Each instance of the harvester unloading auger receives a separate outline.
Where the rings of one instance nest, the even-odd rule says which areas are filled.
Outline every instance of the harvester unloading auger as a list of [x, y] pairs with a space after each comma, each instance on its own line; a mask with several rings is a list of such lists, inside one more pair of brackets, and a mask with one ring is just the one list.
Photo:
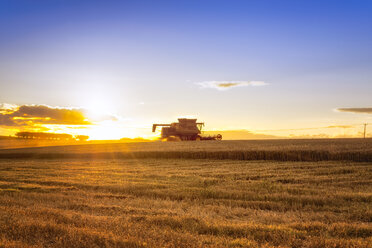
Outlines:
[[162, 126], [161, 133], [161, 138], [167, 140], [178, 139], [183, 141], [190, 140], [221, 140], [223, 135], [219, 134], [211, 136], [203, 136], [201, 131], [204, 123], [200, 122], [196, 122], [197, 119], [178, 118], [178, 122], [174, 122], [170, 124], [153, 124], [152, 130], [154, 133], [158, 126]]

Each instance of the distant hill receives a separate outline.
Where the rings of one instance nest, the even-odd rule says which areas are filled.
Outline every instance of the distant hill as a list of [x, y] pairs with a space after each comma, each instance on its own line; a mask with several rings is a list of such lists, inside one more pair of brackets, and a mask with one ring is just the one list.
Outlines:
[[15, 137], [9, 136], [0, 136], [0, 140], [8, 140], [17, 139]]
[[280, 139], [284, 137], [262, 134], [258, 133], [254, 133], [250, 131], [246, 130], [242, 129], [244, 130], [234, 130], [214, 131], [206, 131], [205, 130], [204, 135], [214, 135], [221, 134], [223, 140], [247, 140], [266, 139]]
[[123, 142], [150, 142], [151, 140], [146, 139], [138, 137], [139, 138], [121, 138], [120, 141]]

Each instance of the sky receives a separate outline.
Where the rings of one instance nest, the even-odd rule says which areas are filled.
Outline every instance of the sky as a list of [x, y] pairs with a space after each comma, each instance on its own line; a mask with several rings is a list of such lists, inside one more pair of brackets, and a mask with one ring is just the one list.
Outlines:
[[136, 1], [0, 0], [0, 135], [11, 135], [18, 131], [36, 131], [74, 133], [88, 135], [94, 139], [111, 139], [123, 137], [152, 137], [151, 123], [171, 123], [179, 117], [194, 117], [206, 123], [206, 130], [232, 132], [243, 138], [282, 137], [354, 137], [362, 135], [363, 123], [372, 122], [372, 1], [343, 1], [285, 1], [268, 0], [228, 1]]

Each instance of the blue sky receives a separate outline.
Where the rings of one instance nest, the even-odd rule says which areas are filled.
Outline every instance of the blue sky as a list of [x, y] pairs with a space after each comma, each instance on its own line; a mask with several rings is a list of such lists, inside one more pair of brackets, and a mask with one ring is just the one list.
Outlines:
[[[0, 8], [0, 102], [20, 105], [29, 104], [44, 104], [50, 106], [79, 107], [95, 108], [121, 116], [131, 123], [122, 122], [120, 127], [135, 126], [143, 128], [153, 122], [169, 122], [180, 116], [195, 116], [206, 122], [209, 129], [247, 129], [252, 131], [289, 128], [294, 129], [361, 123], [371, 120], [371, 114], [333, 111], [338, 108], [367, 108], [371, 106], [372, 76], [372, 1], [61, 1], [36, 1], [1, 0]], [[214, 88], [201, 88], [197, 83], [211, 81], [264, 81], [266, 86], [255, 86], [249, 85], [221, 90]], [[316, 130], [322, 134], [330, 130]]]

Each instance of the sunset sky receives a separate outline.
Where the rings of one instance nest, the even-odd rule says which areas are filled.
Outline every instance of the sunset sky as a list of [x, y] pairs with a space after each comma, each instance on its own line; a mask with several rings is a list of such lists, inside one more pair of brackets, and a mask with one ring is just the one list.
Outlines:
[[205, 122], [207, 130], [223, 131], [241, 138], [284, 137], [347, 137], [360, 136], [365, 123], [371, 122], [368, 135], [372, 134], [372, 1], [298, 1], [254, 0], [244, 1], [136, 1], [0, 0], [0, 135], [11, 135], [18, 131], [42, 131], [89, 135], [93, 139], [113, 139], [125, 137], [151, 137], [151, 123], [169, 123], [182, 116], [193, 117]]

